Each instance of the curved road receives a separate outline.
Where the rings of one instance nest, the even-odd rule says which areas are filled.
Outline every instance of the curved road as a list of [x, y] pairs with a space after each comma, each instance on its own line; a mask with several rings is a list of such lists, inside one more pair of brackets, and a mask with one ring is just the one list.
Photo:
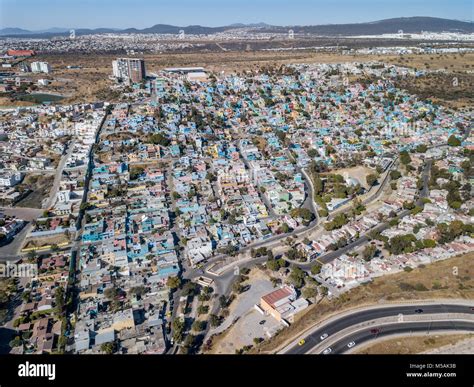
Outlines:
[[[319, 338], [326, 333], [330, 336], [345, 329], [360, 323], [386, 317], [398, 316], [399, 314], [408, 315], [415, 315], [417, 309], [422, 309], [424, 314], [464, 313], [474, 315], [474, 310], [472, 306], [464, 305], [439, 304], [429, 305], [422, 304], [418, 305], [397, 306], [391, 306], [376, 308], [360, 311], [344, 316], [334, 321], [325, 324], [311, 333], [304, 337], [305, 343], [301, 346], [297, 344], [283, 352], [287, 354], [305, 354], [312, 350], [315, 346], [320, 344], [323, 340]], [[348, 339], [344, 339], [344, 345], [353, 340]], [[368, 328], [369, 332], [374, 327]]]
[[[380, 332], [377, 334], [377, 338], [399, 334], [417, 332], [421, 333], [433, 331], [474, 331], [474, 322], [464, 321], [453, 321], [447, 320], [445, 321], [427, 321], [411, 322], [397, 323], [384, 325], [380, 328]], [[357, 332], [338, 341], [331, 346], [331, 354], [341, 354], [346, 352], [350, 349], [346, 345], [352, 341], [357, 344], [354, 348], [363, 343], [373, 340], [375, 337], [370, 328]]]

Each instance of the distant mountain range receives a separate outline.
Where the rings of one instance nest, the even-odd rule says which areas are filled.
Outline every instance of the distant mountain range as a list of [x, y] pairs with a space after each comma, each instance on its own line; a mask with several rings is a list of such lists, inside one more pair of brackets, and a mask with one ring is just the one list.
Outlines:
[[[396, 33], [401, 30], [405, 33], [418, 33], [423, 31], [432, 32], [449, 32], [474, 33], [474, 25], [472, 21], [463, 21], [429, 17], [404, 17], [381, 20], [373, 22], [342, 24], [312, 25], [304, 26], [275, 26], [264, 23], [244, 24], [239, 23], [220, 27], [209, 27], [197, 25], [192, 25], [184, 27], [162, 24], [157, 24], [151, 27], [142, 29], [131, 28], [123, 29], [106, 28], [88, 29], [75, 29], [75, 35], [103, 34], [107, 33], [168, 34], [178, 34], [181, 30], [188, 34], [204, 34], [209, 35], [226, 31], [245, 28], [258, 33], [286, 33], [290, 28], [296, 33], [305, 33], [330, 36], [347, 35], [378, 35], [388, 33]], [[69, 35], [70, 28], [54, 28], [38, 31], [31, 31], [19, 28], [5, 28], [0, 30], [0, 36], [7, 37], [47, 37]]]

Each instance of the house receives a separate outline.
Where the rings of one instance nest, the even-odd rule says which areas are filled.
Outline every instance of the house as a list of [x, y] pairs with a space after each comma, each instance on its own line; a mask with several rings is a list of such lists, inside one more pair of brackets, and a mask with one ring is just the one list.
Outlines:
[[294, 303], [298, 297], [294, 288], [289, 286], [284, 286], [268, 294], [261, 297], [260, 304], [261, 309], [267, 314], [272, 315], [276, 320], [281, 322], [290, 318], [298, 311], [301, 310], [302, 305]]
[[22, 181], [23, 177], [23, 174], [19, 172], [10, 172], [6, 171], [8, 172], [2, 172], [0, 175], [0, 187], [10, 187], [14, 186], [18, 184]]
[[212, 241], [208, 238], [197, 237], [189, 240], [186, 245], [185, 253], [188, 258], [193, 266], [209, 257], [212, 253]]

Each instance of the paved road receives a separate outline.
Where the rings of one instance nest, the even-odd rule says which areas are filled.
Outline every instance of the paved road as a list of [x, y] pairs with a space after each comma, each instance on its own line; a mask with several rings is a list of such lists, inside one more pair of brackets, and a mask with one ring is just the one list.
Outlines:
[[69, 144], [67, 153], [62, 157], [60, 162], [56, 170], [53, 184], [51, 188], [49, 196], [42, 207], [43, 208], [48, 209], [54, 205], [56, 200], [56, 195], [59, 189], [60, 184], [62, 177], [62, 173], [64, 169], [65, 165], [67, 161], [70, 157], [74, 149], [75, 141], [74, 138]]
[[44, 213], [44, 209], [31, 208], [25, 207], [0, 207], [0, 211], [9, 216], [16, 216], [16, 217], [27, 221], [31, 221], [36, 219]]
[[[304, 345], [295, 345], [285, 352], [287, 354], [304, 354], [310, 352], [314, 347], [322, 342], [321, 336], [326, 333], [330, 336], [342, 330], [360, 323], [385, 317], [398, 316], [399, 314], [408, 315], [415, 315], [417, 309], [422, 309], [424, 314], [464, 313], [474, 314], [473, 306], [463, 305], [438, 304], [430, 305], [420, 304], [418, 305], [394, 306], [388, 306], [360, 311], [347, 315], [322, 326], [304, 338], [305, 342]], [[344, 345], [351, 341], [356, 341], [349, 339]], [[374, 327], [368, 328], [369, 332]]]
[[[388, 325], [384, 325], [380, 328], [380, 332], [377, 334], [377, 338], [399, 334], [406, 334], [420, 332], [445, 331], [474, 331], [474, 322], [464, 321], [452, 321], [447, 319], [444, 321], [428, 321], [416, 322], [396, 323]], [[356, 346], [375, 339], [375, 335], [369, 331], [373, 328], [367, 328], [367, 329], [357, 332], [331, 345], [331, 354], [341, 354], [346, 352], [350, 349], [346, 345], [351, 342], [356, 343]]]

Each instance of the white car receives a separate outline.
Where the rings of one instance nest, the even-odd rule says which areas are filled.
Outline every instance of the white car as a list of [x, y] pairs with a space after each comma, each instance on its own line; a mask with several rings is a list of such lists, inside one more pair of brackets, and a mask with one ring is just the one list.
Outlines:
[[329, 335], [326, 333], [324, 333], [324, 334], [320, 336], [320, 339], [321, 341], [326, 339]]
[[332, 351], [333, 350], [329, 347], [330, 348], [325, 349], [323, 352], [324, 355], [327, 355], [331, 353]]
[[348, 349], [349, 348], [351, 348], [355, 346], [357, 344], [353, 341], [347, 344]]

